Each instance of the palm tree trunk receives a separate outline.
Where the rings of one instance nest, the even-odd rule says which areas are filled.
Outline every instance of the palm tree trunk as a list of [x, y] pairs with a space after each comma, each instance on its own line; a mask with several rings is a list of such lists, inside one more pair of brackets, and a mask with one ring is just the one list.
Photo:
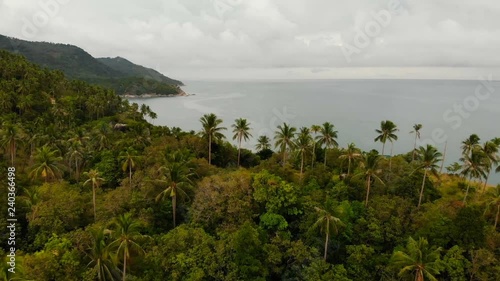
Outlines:
[[467, 186], [466, 192], [464, 198], [463, 203], [466, 204], [466, 199], [468, 195], [469, 189], [470, 188], [471, 176], [469, 176], [469, 180]]
[[92, 186], [93, 194], [93, 207], [94, 217], [94, 221], [96, 221], [96, 194], [95, 185], [93, 182]]
[[240, 166], [240, 162], [241, 148], [241, 138], [239, 138], [239, 142], [238, 153], [238, 167]]
[[176, 225], [176, 195], [172, 196], [172, 203], [173, 219], [173, 225], [175, 229]]
[[324, 160], [324, 166], [326, 169], [327, 157], [327, 147], [325, 147]]
[[15, 142], [12, 142], [11, 149], [11, 166], [14, 166], [14, 162], [16, 151], [16, 146]]
[[209, 164], [211, 164], [211, 135], [209, 135], [209, 141], [208, 145], [209, 153], [208, 157], [209, 159]]
[[283, 161], [282, 165], [284, 168], [286, 161], [286, 146], [285, 144], [283, 151]]
[[329, 219], [327, 219], [327, 225], [325, 233], [326, 233], [325, 244], [324, 255], [324, 259], [326, 262], [327, 256], [328, 245], [329, 239]]
[[482, 191], [482, 193], [483, 195], [485, 191], [487, 186], [488, 179], [490, 175], [491, 170], [488, 170], [487, 176], [486, 176]]
[[416, 160], [415, 159], [416, 151], [417, 135], [417, 132], [415, 132], [415, 136], [414, 145], [412, 156], [412, 161]]
[[389, 162], [389, 170], [392, 171], [392, 163], [393, 147], [393, 143], [391, 140], [391, 148]]
[[78, 183], [79, 181], [79, 172], [78, 161], [75, 157], [75, 170], [76, 174], [75, 176]]
[[302, 149], [301, 156], [301, 166], [300, 173], [301, 179], [303, 174], [304, 158], [304, 152]]
[[498, 223], [500, 211], [500, 204], [497, 204], [497, 211], [494, 225], [494, 229], [496, 229]]
[[370, 191], [371, 179], [371, 175], [368, 175], [367, 182], [367, 190], [365, 202], [365, 208], [368, 204], [369, 195]]
[[420, 192], [418, 205], [417, 208], [420, 208], [423, 196], [423, 195], [425, 184], [427, 173], [427, 169], [424, 169], [424, 176]]
[[311, 170], [314, 166], [315, 158], [315, 146], [316, 142], [313, 141], [313, 148], [312, 155], [311, 166]]
[[130, 162], [129, 164], [129, 185], [131, 189], [132, 187], [131, 179], [132, 177], [132, 166]]
[[127, 261], [126, 252], [124, 249], [124, 258], [123, 256], [124, 261], [123, 270], [122, 281], [126, 281], [126, 273]]
[[347, 176], [349, 176], [350, 172], [351, 163], [351, 159], [349, 156], [348, 161], [348, 171]]
[[383, 142], [382, 152], [381, 155], [383, 156], [384, 155], [385, 147], [385, 142]]
[[443, 156], [441, 164], [440, 171], [439, 173], [442, 174], [442, 171], [444, 166], [445, 160], [447, 149], [447, 142], [446, 140], [443, 154]]

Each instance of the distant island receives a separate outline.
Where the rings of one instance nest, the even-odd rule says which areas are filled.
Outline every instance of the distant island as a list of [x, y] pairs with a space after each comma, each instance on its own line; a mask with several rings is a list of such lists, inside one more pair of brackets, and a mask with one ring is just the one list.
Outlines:
[[0, 49], [25, 56], [28, 60], [41, 66], [54, 70], [62, 71], [69, 79], [80, 80], [93, 84], [113, 89], [119, 95], [130, 98], [137, 97], [186, 96], [187, 94], [179, 87], [185, 85], [180, 81], [167, 77], [155, 70], [150, 68], [135, 64], [126, 59], [121, 57], [109, 58], [95, 58], [81, 48], [73, 45], [44, 42], [33, 42], [0, 35]]

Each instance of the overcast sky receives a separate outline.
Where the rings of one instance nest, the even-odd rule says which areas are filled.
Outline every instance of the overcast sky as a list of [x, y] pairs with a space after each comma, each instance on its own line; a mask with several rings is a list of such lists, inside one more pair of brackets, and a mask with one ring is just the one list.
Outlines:
[[476, 79], [478, 75], [492, 74], [496, 80], [500, 75], [500, 0], [459, 1], [455, 0], [218, 0], [85, 0], [0, 0], [0, 33], [6, 35], [28, 40], [57, 42], [77, 45], [96, 57], [124, 57], [136, 63], [153, 68], [171, 77], [181, 79], [272, 78], [440, 78]]

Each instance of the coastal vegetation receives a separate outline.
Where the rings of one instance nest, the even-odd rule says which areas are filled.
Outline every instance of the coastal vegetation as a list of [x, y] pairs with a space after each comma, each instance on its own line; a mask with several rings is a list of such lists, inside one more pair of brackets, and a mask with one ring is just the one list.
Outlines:
[[[333, 120], [300, 129], [289, 123], [280, 124], [273, 135], [256, 135], [247, 119], [223, 120], [213, 113], [200, 116], [199, 131], [185, 131], [180, 128], [153, 125], [146, 121], [157, 116], [147, 107], [126, 101], [109, 89], [66, 78], [62, 72], [42, 69], [18, 55], [0, 51], [0, 168], [6, 175], [7, 167], [15, 167], [17, 235], [16, 273], [7, 272], [7, 262], [1, 264], [1, 280], [163, 280], [436, 280], [500, 280], [500, 187], [487, 184], [491, 174], [498, 172], [500, 139], [484, 140], [474, 134], [462, 142], [462, 157], [446, 168], [447, 173], [439, 173], [444, 153], [430, 145], [409, 147], [406, 154], [393, 155], [392, 146], [401, 131], [413, 129], [397, 127], [396, 122], [385, 120], [366, 137], [381, 143], [380, 150], [363, 151], [353, 143], [341, 148]], [[0, 240], [2, 257], [6, 256], [8, 236], [4, 230]], [[243, 143], [252, 138], [257, 140], [256, 151], [245, 149]], [[0, 196], [1, 212], [7, 214], [7, 196]], [[425, 126], [417, 124], [413, 128], [416, 140]], [[8, 194], [7, 180], [0, 181], [1, 194]], [[0, 229], [7, 229], [7, 220], [0, 220]], [[391, 144], [390, 154], [385, 153], [387, 141]], [[232, 141], [225, 138], [225, 132], [233, 135]]]

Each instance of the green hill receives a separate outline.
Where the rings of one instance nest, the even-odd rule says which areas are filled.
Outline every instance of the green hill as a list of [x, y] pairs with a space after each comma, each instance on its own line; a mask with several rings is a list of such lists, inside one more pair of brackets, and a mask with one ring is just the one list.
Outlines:
[[68, 78], [80, 80], [114, 89], [117, 94], [141, 95], [145, 94], [172, 95], [180, 94], [181, 92], [178, 86], [183, 85], [182, 82], [169, 78], [154, 70], [135, 64], [123, 58], [108, 58], [96, 59], [82, 49], [76, 46], [65, 44], [60, 44], [45, 42], [32, 42], [4, 36], [0, 34], [0, 49], [19, 54], [24, 56], [30, 61], [47, 68], [62, 71]]

